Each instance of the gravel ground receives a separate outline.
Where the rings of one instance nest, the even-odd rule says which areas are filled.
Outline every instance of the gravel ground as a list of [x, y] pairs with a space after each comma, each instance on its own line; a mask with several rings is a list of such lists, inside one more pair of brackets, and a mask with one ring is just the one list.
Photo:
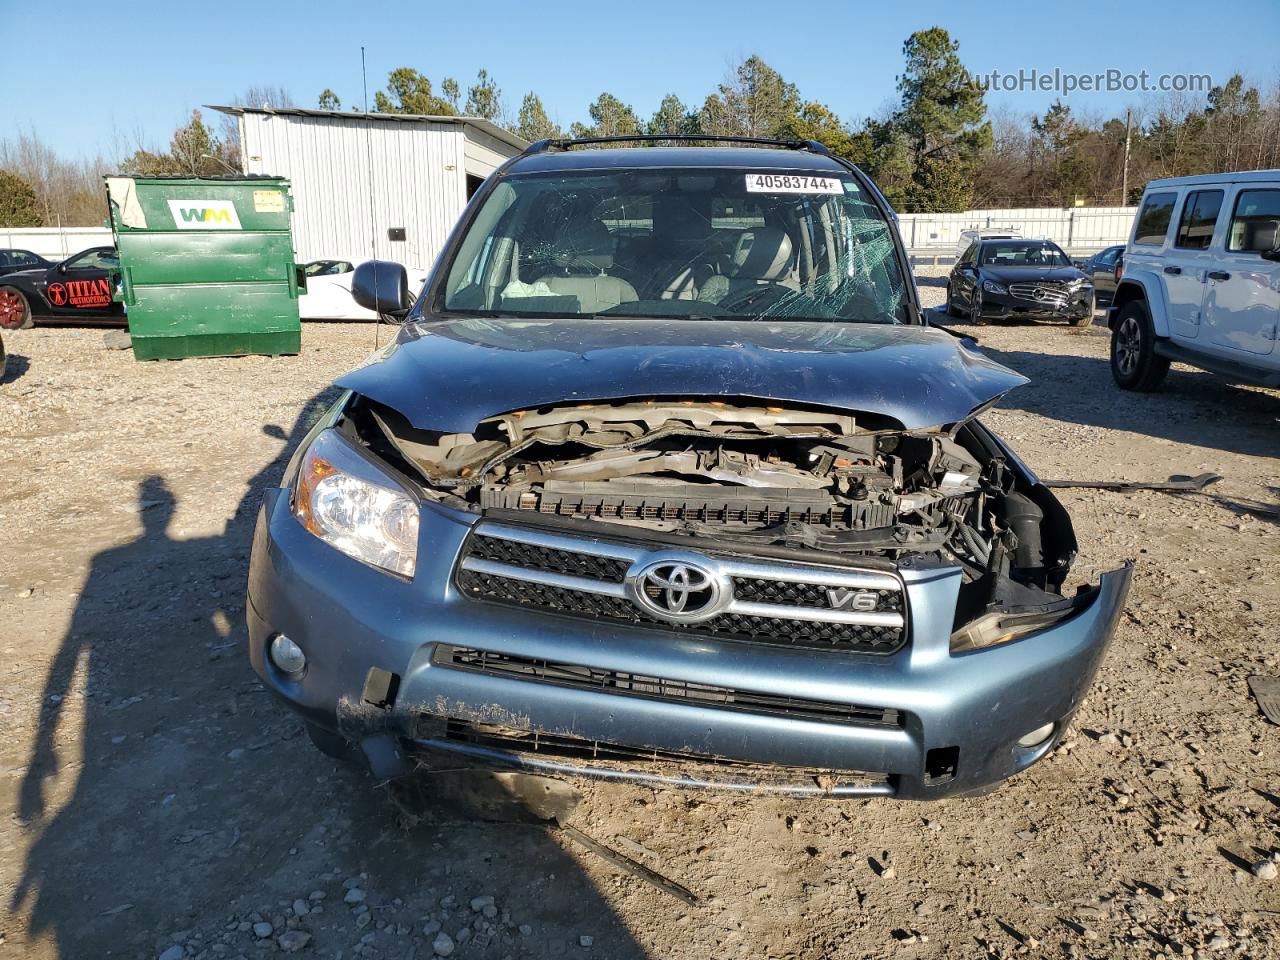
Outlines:
[[[585, 851], [561, 832], [522, 822], [511, 804], [445, 801], [435, 780], [393, 793], [321, 757], [255, 680], [243, 658], [243, 585], [253, 510], [331, 381], [375, 345], [370, 325], [309, 325], [302, 356], [135, 364], [130, 354], [103, 350], [100, 330], [42, 329], [5, 334], [12, 366], [0, 389], [0, 644], [8, 660], [0, 691], [0, 738], [6, 815], [0, 823], [4, 904], [0, 957], [257, 958], [282, 952], [329, 958], [529, 957], [700, 958], [1280, 956], [1280, 882], [1266, 859], [1280, 851], [1280, 729], [1265, 723], [1246, 687], [1250, 674], [1280, 675], [1277, 438], [1280, 392], [1232, 386], [1178, 367], [1161, 395], [1120, 394], [1109, 378], [1105, 327], [960, 326], [993, 357], [1033, 378], [985, 417], [1043, 477], [1149, 479], [1214, 471], [1226, 478], [1205, 495], [1064, 491], [1082, 549], [1076, 581], [1134, 559], [1135, 587], [1099, 680], [1064, 745], [990, 797], [933, 804], [740, 798], [586, 784], [571, 824], [691, 889], [703, 902], [692, 908]], [[946, 268], [921, 268], [917, 277], [925, 303], [941, 302]]]

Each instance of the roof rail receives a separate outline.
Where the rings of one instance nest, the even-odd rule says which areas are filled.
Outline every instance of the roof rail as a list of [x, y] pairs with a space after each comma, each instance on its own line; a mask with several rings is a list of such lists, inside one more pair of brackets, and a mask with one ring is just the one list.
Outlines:
[[665, 142], [692, 143], [737, 143], [763, 145], [798, 150], [803, 150], [822, 155], [829, 155], [829, 149], [823, 144], [814, 140], [782, 140], [764, 137], [709, 135], [618, 135], [565, 139], [543, 139], [533, 142], [524, 150], [522, 155], [529, 155], [554, 150], [566, 150], [574, 147], [614, 143]]

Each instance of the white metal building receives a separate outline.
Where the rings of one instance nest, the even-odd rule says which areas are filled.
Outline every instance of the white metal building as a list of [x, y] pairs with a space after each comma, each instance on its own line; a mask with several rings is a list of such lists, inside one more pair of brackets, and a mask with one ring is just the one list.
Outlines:
[[524, 140], [488, 121], [469, 117], [340, 112], [293, 108], [210, 107], [238, 118], [244, 173], [282, 176], [290, 180], [294, 199], [293, 233], [298, 262], [320, 259], [342, 259], [357, 262], [375, 257], [394, 260], [421, 271], [430, 268], [471, 194], [492, 171], [527, 145]]

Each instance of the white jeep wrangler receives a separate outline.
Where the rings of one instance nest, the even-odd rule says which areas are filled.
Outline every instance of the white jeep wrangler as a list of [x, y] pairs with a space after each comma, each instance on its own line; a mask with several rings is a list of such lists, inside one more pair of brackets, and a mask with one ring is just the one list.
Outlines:
[[1280, 353], [1276, 349], [1280, 307], [1280, 169], [1153, 180], [1148, 184], [1123, 260], [1123, 273], [1107, 317], [1111, 332], [1111, 367], [1116, 383], [1125, 390], [1154, 391], [1162, 385], [1171, 361], [1183, 362], [1241, 382], [1280, 387]]

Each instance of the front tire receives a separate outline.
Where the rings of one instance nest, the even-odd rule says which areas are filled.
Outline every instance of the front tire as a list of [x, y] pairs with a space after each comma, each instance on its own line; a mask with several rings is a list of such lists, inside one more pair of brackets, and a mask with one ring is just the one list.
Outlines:
[[314, 746], [324, 755], [340, 762], [353, 765], [358, 765], [358, 754], [354, 745], [339, 734], [308, 721], [304, 721], [308, 736]]
[[959, 318], [963, 316], [962, 310], [955, 306], [953, 289], [950, 283], [947, 284], [945, 311], [947, 316], [953, 318]]
[[1087, 312], [1078, 317], [1072, 318], [1069, 323], [1076, 327], [1086, 327], [1092, 325], [1097, 307], [1096, 298], [1091, 295]]
[[0, 286], [0, 328], [9, 329], [18, 329], [27, 327], [32, 325], [31, 312], [29, 304], [24, 294], [16, 288], [11, 286]]
[[969, 314], [971, 322], [975, 324], [981, 324], [985, 322], [982, 317], [983, 301], [983, 295], [980, 287], [975, 289], [971, 296], [971, 304]]
[[1112, 333], [1110, 355], [1113, 378], [1120, 388], [1140, 392], [1153, 392], [1160, 389], [1169, 371], [1169, 361], [1154, 352], [1156, 338], [1148, 310], [1144, 302], [1137, 299], [1120, 309]]

